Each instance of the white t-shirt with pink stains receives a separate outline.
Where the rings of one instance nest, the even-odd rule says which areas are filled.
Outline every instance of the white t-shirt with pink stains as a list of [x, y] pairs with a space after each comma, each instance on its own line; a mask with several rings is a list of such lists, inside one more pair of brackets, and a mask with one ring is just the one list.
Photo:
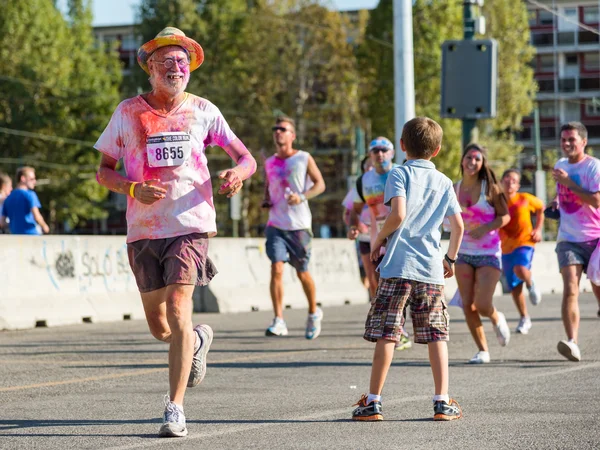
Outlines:
[[[557, 241], [583, 242], [600, 238], [600, 209], [584, 203], [569, 189], [557, 182], [557, 191], [560, 214], [560, 221]], [[594, 193], [600, 191], [600, 160], [585, 154], [584, 160], [570, 165], [567, 158], [561, 158], [555, 165], [554, 169], [563, 169], [576, 184], [587, 191]]]
[[307, 170], [310, 155], [306, 151], [299, 150], [288, 158], [283, 159], [274, 154], [265, 161], [265, 170], [268, 182], [269, 195], [272, 205], [269, 211], [269, 217], [267, 225], [283, 230], [312, 230], [312, 216], [307, 200], [295, 205], [288, 205], [286, 195], [286, 187], [291, 193], [302, 194], [312, 187], [312, 180], [308, 177]]
[[128, 180], [139, 182], [159, 178], [160, 185], [167, 189], [166, 197], [149, 206], [127, 196], [127, 243], [145, 239], [160, 239], [195, 233], [207, 233], [211, 237], [217, 233], [211, 181], [205, 149], [209, 145], [225, 147], [236, 138], [218, 108], [207, 100], [188, 93], [183, 102], [167, 114], [158, 113], [140, 96], [128, 99], [119, 104], [108, 125], [94, 146], [99, 151], [117, 160], [123, 159]]

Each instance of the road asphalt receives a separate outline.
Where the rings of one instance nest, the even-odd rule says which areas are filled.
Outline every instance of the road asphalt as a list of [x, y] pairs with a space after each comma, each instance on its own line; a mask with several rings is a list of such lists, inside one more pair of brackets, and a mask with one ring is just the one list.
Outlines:
[[[368, 303], [325, 308], [322, 335], [312, 342], [304, 339], [305, 310], [285, 310], [290, 336], [279, 338], [265, 338], [264, 331], [272, 318], [269, 312], [197, 315], [193, 320], [211, 325], [216, 333], [204, 382], [186, 394], [185, 410], [189, 433], [188, 438], [157, 439], [167, 389], [167, 345], [152, 339], [144, 321], [127, 321], [8, 332], [0, 332], [0, 449], [142, 449], [153, 448], [200, 449], [349, 449], [378, 448], [417, 449], [600, 449], [600, 411], [597, 400], [600, 390], [600, 322], [596, 300], [588, 293], [581, 295], [580, 363], [566, 361], [556, 350], [557, 341], [564, 338], [559, 295], [546, 295], [538, 307], [529, 306], [534, 325], [528, 335], [513, 334], [508, 347], [499, 346], [489, 321], [484, 321], [492, 362], [478, 367], [465, 363], [477, 352], [460, 309], [450, 306], [450, 395], [460, 401], [465, 416], [460, 420], [444, 423], [431, 421], [433, 387], [426, 346], [414, 344], [411, 349], [397, 352], [382, 396], [384, 422], [364, 423], [351, 421], [352, 405], [367, 391], [374, 345], [361, 339]], [[519, 318], [509, 296], [496, 298], [496, 307], [505, 313], [513, 332]]]

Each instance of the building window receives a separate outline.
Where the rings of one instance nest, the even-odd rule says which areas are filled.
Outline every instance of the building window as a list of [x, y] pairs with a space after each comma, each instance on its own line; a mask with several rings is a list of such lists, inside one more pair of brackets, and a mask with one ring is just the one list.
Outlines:
[[589, 116], [600, 116], [600, 98], [594, 98], [592, 99], [588, 99], [586, 102], [586, 115]]
[[564, 15], [570, 20], [577, 21], [577, 8], [565, 8], [564, 11]]
[[568, 66], [577, 66], [578, 64], [578, 58], [576, 53], [568, 53], [570, 54], [565, 54], [565, 64]]
[[539, 71], [542, 72], [553, 72], [554, 70], [554, 55], [550, 54], [546, 54], [542, 55], [539, 55]]
[[565, 105], [565, 122], [575, 121], [579, 121], [581, 118], [581, 106], [578, 100], [568, 101]]
[[539, 10], [538, 13], [538, 21], [539, 25], [553, 25], [554, 16], [551, 12], [544, 10]]
[[545, 101], [539, 103], [539, 111], [540, 117], [547, 118], [556, 116], [555, 102], [553, 101]]
[[599, 22], [599, 10], [598, 6], [584, 6], [583, 9], [583, 21], [586, 23], [591, 24], [595, 24]]
[[592, 52], [588, 53], [584, 53], [583, 56], [584, 62], [583, 66], [585, 71], [596, 71], [600, 70], [600, 53], [596, 52]]

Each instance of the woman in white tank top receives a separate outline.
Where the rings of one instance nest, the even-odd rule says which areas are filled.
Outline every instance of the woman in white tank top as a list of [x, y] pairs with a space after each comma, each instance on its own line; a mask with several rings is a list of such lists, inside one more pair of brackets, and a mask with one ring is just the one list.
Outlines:
[[497, 311], [493, 304], [493, 295], [501, 274], [501, 250], [498, 229], [506, 225], [510, 219], [506, 200], [494, 174], [488, 165], [486, 149], [475, 144], [470, 144], [464, 151], [461, 162], [462, 180], [455, 185], [457, 196], [462, 209], [462, 216], [465, 226], [465, 232], [456, 263], [455, 273], [467, 324], [479, 351], [469, 362], [474, 363], [486, 363], [490, 361], [488, 346], [480, 316], [490, 318], [501, 346], [507, 345], [510, 338], [510, 331], [503, 313]]

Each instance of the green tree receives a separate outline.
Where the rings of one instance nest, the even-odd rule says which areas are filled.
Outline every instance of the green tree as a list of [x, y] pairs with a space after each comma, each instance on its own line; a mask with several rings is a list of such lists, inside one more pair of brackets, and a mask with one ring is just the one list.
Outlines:
[[10, 164], [13, 172], [17, 165], [29, 164], [35, 166], [39, 178], [47, 179], [49, 183], [38, 188], [44, 213], [51, 211], [51, 225], [66, 223], [72, 227], [88, 219], [104, 217], [107, 211], [99, 205], [109, 192], [99, 187], [93, 178], [99, 154], [90, 146], [102, 131], [119, 99], [120, 69], [116, 53], [110, 54], [95, 44], [92, 31], [90, 1], [70, 0], [67, 21], [51, 2], [43, 0], [32, 0], [27, 2], [9, 2], [0, 11], [0, 86], [0, 127], [7, 129], [0, 135], [1, 155]]
[[[294, 0], [286, 2], [235, 0], [174, 1], [144, 0], [140, 7], [141, 27], [144, 39], [150, 39], [166, 26], [176, 26], [201, 44], [205, 52], [205, 62], [192, 76], [187, 91], [206, 98], [218, 106], [235, 132], [253, 152], [259, 163], [273, 151], [271, 127], [275, 115], [282, 113], [296, 119], [298, 135], [297, 147], [309, 150], [318, 147], [349, 145], [353, 124], [358, 120], [358, 78], [356, 61], [348, 34], [348, 19], [339, 13], [330, 11], [313, 1]], [[250, 230], [264, 222], [264, 214], [259, 207], [263, 193], [262, 166], [257, 173], [246, 185], [244, 193], [244, 230]], [[220, 150], [210, 148], [207, 152], [213, 174], [231, 164]], [[215, 202], [220, 229], [226, 229], [228, 224], [227, 201], [217, 196]], [[144, 74], [140, 75], [140, 82], [148, 89]], [[333, 167], [332, 161], [317, 161]], [[330, 200], [339, 204], [342, 197]], [[327, 215], [327, 208], [323, 207], [323, 215]]]
[[[495, 119], [478, 121], [477, 140], [489, 148], [492, 161], [498, 171], [507, 165], [513, 165], [521, 149], [514, 141], [511, 133], [520, 129], [522, 117], [531, 111], [533, 98], [536, 90], [532, 72], [528, 64], [533, 55], [533, 49], [529, 44], [528, 24], [525, 5], [520, 0], [497, 0], [486, 3], [484, 11], [488, 24], [486, 36], [496, 39], [499, 44], [498, 71], [499, 82], [497, 103], [498, 114]], [[415, 102], [417, 115], [427, 115], [440, 123], [445, 131], [442, 151], [435, 161], [438, 168], [455, 180], [460, 174], [461, 138], [461, 121], [440, 118], [440, 91], [441, 45], [445, 40], [462, 39], [463, 32], [462, 15], [462, 3], [449, 0], [415, 0], [413, 4], [413, 28], [415, 76]], [[384, 45], [393, 41], [393, 13], [391, 0], [381, 0], [377, 8], [372, 11], [366, 35], [374, 39], [365, 41], [359, 52], [360, 61], [368, 83], [362, 94], [364, 108], [371, 119], [373, 135], [382, 134], [392, 137], [394, 133], [393, 91], [393, 59], [392, 47]]]

